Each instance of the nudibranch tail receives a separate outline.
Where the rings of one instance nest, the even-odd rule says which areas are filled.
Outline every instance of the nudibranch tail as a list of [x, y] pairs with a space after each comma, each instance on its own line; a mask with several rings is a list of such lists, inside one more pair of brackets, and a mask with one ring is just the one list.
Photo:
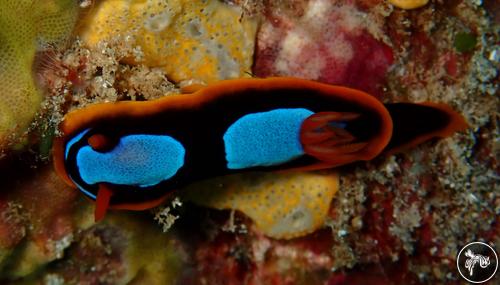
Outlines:
[[393, 119], [393, 134], [390, 141], [385, 150], [386, 154], [391, 154], [399, 152], [417, 145], [434, 138], [443, 138], [448, 137], [457, 132], [466, 130], [468, 125], [463, 116], [454, 110], [448, 105], [440, 103], [424, 102], [422, 103], [399, 103], [385, 104]]

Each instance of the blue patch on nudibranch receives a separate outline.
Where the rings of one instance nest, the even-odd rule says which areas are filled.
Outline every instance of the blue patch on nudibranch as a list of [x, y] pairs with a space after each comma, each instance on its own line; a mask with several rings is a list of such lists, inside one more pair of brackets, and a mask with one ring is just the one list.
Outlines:
[[66, 144], [65, 151], [65, 159], [69, 158], [68, 157], [69, 151], [72, 146], [77, 142], [80, 141], [83, 136], [91, 130], [89, 129], [87, 129], [81, 132], [73, 138]]
[[89, 146], [85, 146], [80, 149], [77, 154], [76, 159], [77, 164], [82, 180], [88, 184], [92, 184], [104, 182], [122, 185], [131, 185], [143, 187], [152, 186], [157, 184], [174, 176], [177, 172], [184, 164], [185, 154], [185, 150], [181, 143], [170, 136], [162, 135], [129, 135], [121, 138], [117, 146], [110, 151], [103, 153], [95, 151]]
[[73, 181], [79, 190], [83, 192], [83, 193], [89, 197], [90, 197], [95, 200], [97, 197], [96, 195], [88, 191], [78, 183], [74, 181]]
[[300, 142], [300, 129], [303, 122], [306, 118], [314, 114], [312, 111], [302, 108], [286, 109], [282, 108], [269, 111], [250, 114], [243, 116], [231, 125], [223, 136], [225, 147], [227, 166], [230, 169], [241, 169], [258, 166], [269, 166], [281, 164], [292, 160], [304, 154], [302, 146]]

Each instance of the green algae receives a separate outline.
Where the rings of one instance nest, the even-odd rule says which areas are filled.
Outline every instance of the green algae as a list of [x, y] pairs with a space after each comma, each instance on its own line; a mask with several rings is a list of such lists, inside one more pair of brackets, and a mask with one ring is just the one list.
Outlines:
[[477, 40], [475, 35], [471, 33], [461, 32], [456, 35], [455, 38], [454, 42], [454, 46], [457, 51], [462, 53], [470, 51], [474, 49], [477, 43]]
[[0, 2], [0, 61], [0, 81], [2, 85], [0, 92], [0, 150], [4, 150], [8, 144], [16, 140], [19, 135], [25, 132], [39, 108], [42, 97], [36, 86], [33, 71], [33, 67], [36, 52], [46, 46], [57, 46], [63, 44], [71, 33], [77, 17], [78, 9], [77, 1], [71, 0], [5, 0]]

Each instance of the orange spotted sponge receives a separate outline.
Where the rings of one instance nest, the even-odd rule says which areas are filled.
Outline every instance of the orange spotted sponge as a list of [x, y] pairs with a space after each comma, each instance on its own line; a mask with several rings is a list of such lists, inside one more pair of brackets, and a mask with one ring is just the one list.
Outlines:
[[282, 239], [290, 239], [311, 233], [323, 226], [332, 200], [339, 187], [338, 175], [333, 173], [324, 174], [310, 173], [252, 173], [240, 175], [227, 176], [193, 184], [186, 188], [186, 199], [199, 205], [217, 209], [231, 209], [240, 211], [252, 219], [256, 227], [266, 235], [273, 238]]
[[[151, 0], [145, 1], [105, 0], [97, 3], [80, 25], [83, 29], [79, 33], [86, 44], [93, 46], [103, 40], [124, 42], [141, 48], [144, 55], [141, 59], [141, 63], [151, 67], [162, 67], [169, 78], [176, 82], [194, 79], [199, 82], [208, 83], [224, 79], [244, 77], [251, 69], [257, 24], [255, 20], [241, 19], [242, 10], [238, 7], [229, 5], [217, 0]], [[135, 63], [133, 59], [128, 59], [128, 63]]]
[[428, 0], [389, 0], [390, 3], [399, 8], [404, 9], [406, 10], [419, 8], [424, 6], [430, 1]]

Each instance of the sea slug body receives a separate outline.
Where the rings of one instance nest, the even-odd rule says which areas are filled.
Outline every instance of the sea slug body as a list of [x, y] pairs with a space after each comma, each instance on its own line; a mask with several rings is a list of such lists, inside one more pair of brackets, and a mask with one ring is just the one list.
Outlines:
[[143, 210], [159, 204], [173, 191], [196, 181], [214, 177], [251, 171], [315, 170], [331, 168], [359, 161], [371, 160], [384, 152], [395, 152], [436, 137], [446, 137], [467, 127], [464, 119], [447, 105], [434, 103], [404, 103], [384, 104], [368, 94], [357, 90], [294, 78], [268, 78], [264, 79], [241, 79], [219, 82], [188, 95], [172, 95], [153, 101], [97, 104], [68, 114], [60, 127], [65, 136], [56, 139], [53, 152], [56, 170], [71, 185], [79, 188], [86, 196], [97, 200], [96, 217], [101, 218], [108, 208]]

